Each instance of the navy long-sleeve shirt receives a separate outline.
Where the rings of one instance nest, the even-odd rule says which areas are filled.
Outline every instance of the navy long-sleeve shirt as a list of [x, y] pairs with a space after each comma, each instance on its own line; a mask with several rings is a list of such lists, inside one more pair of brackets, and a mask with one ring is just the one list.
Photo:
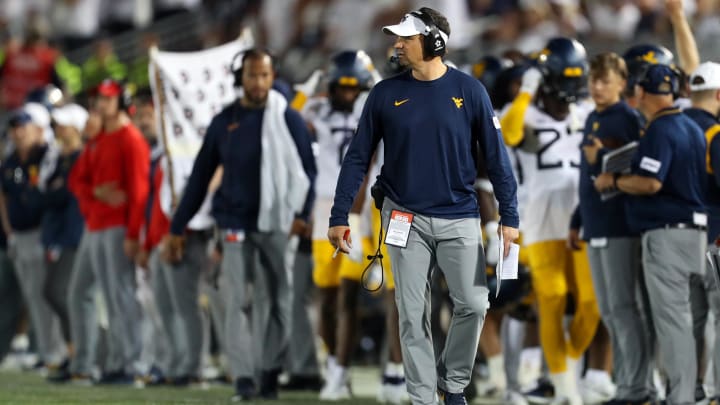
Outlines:
[[77, 200], [73, 194], [69, 191], [67, 183], [68, 177], [74, 163], [80, 154], [80, 150], [71, 154], [59, 157], [54, 173], [48, 178], [46, 190], [43, 195], [45, 204], [45, 211], [42, 222], [42, 241], [44, 246], [51, 247], [76, 248], [79, 244], [84, 228], [84, 220], [81, 214]]
[[497, 119], [486, 91], [479, 81], [453, 68], [449, 68], [442, 77], [431, 81], [417, 81], [409, 71], [379, 82], [372, 90], [367, 100], [355, 135], [344, 158], [329, 222], [330, 226], [347, 225], [347, 218], [356, 193], [361, 184], [379, 140], [383, 139], [385, 147], [384, 162], [378, 181], [388, 197], [397, 203], [418, 214], [434, 217], [453, 219], [479, 216], [478, 205], [473, 185], [476, 177], [476, 153], [478, 142], [487, 164], [488, 176], [493, 185], [503, 225], [518, 227], [519, 223], [516, 194], [517, 186], [503, 142]]
[[0, 170], [2, 174], [2, 188], [5, 198], [10, 225], [14, 231], [27, 231], [40, 227], [43, 218], [44, 206], [43, 196], [38, 187], [39, 181], [39, 168], [48, 146], [37, 146], [30, 153], [26, 162], [21, 162], [17, 153], [13, 153], [3, 164]]
[[712, 243], [716, 238], [720, 237], [720, 135], [720, 123], [717, 118], [710, 113], [704, 110], [696, 108], [690, 108], [683, 111], [704, 131], [707, 144], [706, 157], [707, 182], [706, 197], [705, 201], [708, 215], [708, 242]]
[[[171, 223], [171, 233], [178, 235], [182, 234], [187, 224], [200, 207], [207, 193], [208, 185], [218, 165], [224, 165], [222, 182], [213, 199], [212, 212], [218, 228], [251, 231], [257, 230], [257, 221], [259, 212], [260, 190], [261, 141], [262, 123], [265, 109], [252, 109], [242, 106], [239, 102], [235, 102], [215, 116], [207, 130], [203, 144], [197, 156], [180, 203]], [[285, 111], [285, 119], [298, 151], [305, 171], [310, 181], [310, 187], [303, 210], [299, 216], [308, 220], [314, 198], [314, 183], [316, 170], [308, 128], [299, 114], [290, 108]]]
[[[586, 241], [592, 238], [611, 237], [625, 237], [635, 235], [628, 227], [626, 215], [626, 202], [627, 196], [622, 194], [606, 201], [602, 201], [599, 193], [594, 186], [594, 177], [600, 173], [602, 163], [602, 153], [599, 154], [596, 164], [590, 165], [582, 152], [581, 159], [579, 189], [579, 212], [583, 229], [583, 237]], [[640, 115], [625, 103], [621, 101], [599, 112], [594, 110], [588, 117], [585, 124], [583, 144], [590, 144], [589, 136], [592, 136], [602, 141], [606, 146], [605, 151], [620, 147], [628, 143], [639, 139], [641, 127]]]

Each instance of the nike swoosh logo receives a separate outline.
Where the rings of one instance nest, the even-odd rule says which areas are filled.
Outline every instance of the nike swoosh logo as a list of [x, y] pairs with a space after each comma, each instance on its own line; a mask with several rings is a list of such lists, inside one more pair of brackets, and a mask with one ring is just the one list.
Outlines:
[[396, 107], [401, 105], [407, 102], [408, 100], [409, 102], [409, 98], [404, 100], [399, 101], [395, 101], [394, 104]]

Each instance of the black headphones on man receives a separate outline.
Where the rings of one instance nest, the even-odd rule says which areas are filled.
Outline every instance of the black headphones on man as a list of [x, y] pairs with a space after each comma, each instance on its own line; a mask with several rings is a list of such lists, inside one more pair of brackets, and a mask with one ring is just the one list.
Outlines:
[[424, 56], [427, 58], [439, 56], [441, 57], [445, 55], [446, 51], [446, 45], [445, 40], [441, 34], [441, 32], [434, 22], [431, 16], [421, 11], [423, 9], [416, 11], [412, 11], [410, 15], [417, 17], [426, 25], [425, 32], [423, 35], [423, 48]]
[[[275, 56], [268, 48], [260, 47], [253, 48], [241, 51], [235, 54], [232, 59], [230, 65], [230, 69], [234, 78], [234, 87], [238, 88], [242, 86], [243, 67], [247, 59], [251, 57], [256, 57], [260, 55], [267, 55], [270, 57], [272, 66], [274, 72], [277, 72], [277, 62]], [[239, 66], [237, 65], [239, 59]]]

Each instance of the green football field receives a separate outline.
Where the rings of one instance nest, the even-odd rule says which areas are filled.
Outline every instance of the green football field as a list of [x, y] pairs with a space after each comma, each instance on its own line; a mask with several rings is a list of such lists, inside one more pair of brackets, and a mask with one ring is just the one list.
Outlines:
[[[233, 392], [230, 386], [212, 386], [205, 390], [197, 388], [153, 388], [139, 389], [131, 387], [111, 387], [107, 386], [79, 387], [68, 385], [57, 385], [49, 384], [38, 374], [0, 371], [0, 405], [81, 404], [110, 404], [114, 405], [139, 404], [229, 404]], [[344, 404], [377, 404], [374, 397], [376, 386], [373, 382], [378, 370], [370, 369], [353, 369], [353, 384], [360, 398], [340, 402]], [[277, 404], [318, 404], [317, 393], [305, 392], [281, 392], [279, 401], [258, 401], [250, 403]]]

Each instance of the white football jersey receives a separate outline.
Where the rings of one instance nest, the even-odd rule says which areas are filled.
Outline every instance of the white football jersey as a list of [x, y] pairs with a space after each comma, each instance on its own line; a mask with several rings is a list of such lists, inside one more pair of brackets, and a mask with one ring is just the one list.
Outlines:
[[[353, 112], [347, 112], [333, 111], [329, 99], [325, 97], [319, 97], [308, 100], [301, 113], [304, 119], [312, 126], [315, 136], [314, 149], [317, 171], [315, 186], [316, 198], [313, 210], [314, 225], [313, 230], [313, 239], [327, 239], [328, 222], [343, 158], [355, 133], [366, 97], [359, 97]], [[363, 236], [367, 234], [369, 229], [368, 224], [364, 224], [360, 231]]]
[[578, 191], [581, 144], [583, 137], [583, 129], [587, 117], [594, 107], [593, 103], [583, 102], [571, 105], [570, 114], [560, 122], [533, 105], [528, 106], [524, 119], [525, 141], [516, 149], [517, 165], [523, 195], [519, 202], [521, 223], [520, 228], [523, 233], [523, 243], [528, 244], [549, 240], [564, 240], [567, 236], [571, 216], [578, 202]]
[[302, 111], [303, 118], [313, 127], [315, 136], [315, 153], [317, 169], [315, 188], [317, 198], [333, 198], [343, 158], [348, 148], [359, 122], [359, 114], [333, 111], [328, 98], [309, 99]]

